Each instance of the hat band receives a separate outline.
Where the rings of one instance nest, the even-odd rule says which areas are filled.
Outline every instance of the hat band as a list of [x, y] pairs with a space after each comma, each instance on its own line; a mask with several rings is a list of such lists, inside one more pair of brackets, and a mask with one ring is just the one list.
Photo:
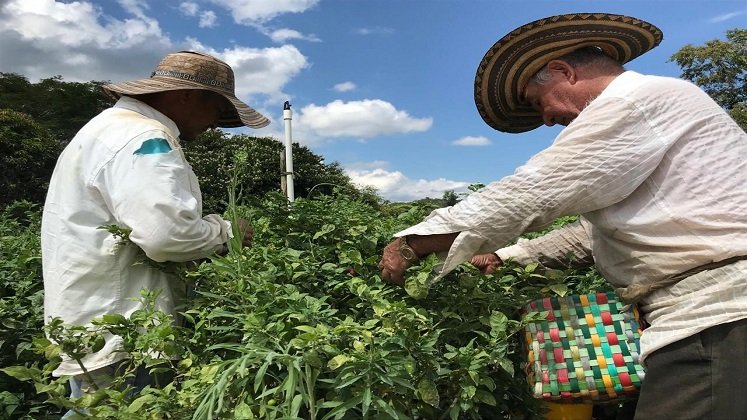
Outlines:
[[207, 86], [218, 87], [232, 91], [234, 88], [233, 84], [231, 84], [221, 81], [191, 74], [187, 73], [179, 72], [171, 70], [157, 70], [152, 73], [150, 77], [158, 76], [169, 77], [187, 80], [205, 85]]

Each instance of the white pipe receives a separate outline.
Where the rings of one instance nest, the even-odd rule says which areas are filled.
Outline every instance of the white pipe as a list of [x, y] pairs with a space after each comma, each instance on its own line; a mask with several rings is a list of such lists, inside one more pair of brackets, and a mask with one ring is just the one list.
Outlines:
[[283, 116], [285, 128], [285, 169], [286, 181], [287, 197], [290, 202], [294, 202], [294, 190], [292, 148], [291, 124], [292, 116], [291, 106], [288, 100], [284, 104]]

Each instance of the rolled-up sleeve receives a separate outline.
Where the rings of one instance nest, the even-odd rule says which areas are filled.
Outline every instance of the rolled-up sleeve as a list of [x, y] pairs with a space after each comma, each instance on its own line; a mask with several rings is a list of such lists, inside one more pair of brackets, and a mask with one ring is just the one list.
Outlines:
[[489, 185], [453, 206], [435, 210], [421, 223], [397, 233], [395, 236], [424, 235], [459, 232], [446, 257], [441, 274], [443, 276], [476, 253], [494, 252], [527, 231], [537, 230], [549, 224], [559, 216], [581, 214], [610, 206], [626, 198], [654, 171], [670, 146], [651, 126], [643, 113], [630, 102], [620, 98], [597, 98], [559, 135], [551, 146], [535, 156], [512, 175]]
[[548, 268], [563, 268], [573, 265], [588, 265], [594, 263], [591, 248], [591, 227], [586, 219], [582, 218], [575, 222], [564, 226], [534, 239], [520, 239], [516, 244], [496, 250], [496, 255], [504, 261], [511, 259], [523, 265], [537, 262]]

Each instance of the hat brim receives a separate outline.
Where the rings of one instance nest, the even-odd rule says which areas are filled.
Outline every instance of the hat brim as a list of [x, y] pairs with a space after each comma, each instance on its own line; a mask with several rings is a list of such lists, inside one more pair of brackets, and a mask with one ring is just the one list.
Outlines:
[[626, 63], [657, 46], [663, 38], [662, 32], [650, 23], [628, 16], [598, 13], [581, 13], [554, 16], [538, 20], [522, 26], [512, 31], [495, 43], [484, 56], [477, 70], [475, 80], [475, 102], [482, 119], [494, 129], [504, 132], [519, 133], [533, 130], [543, 124], [541, 116], [536, 110], [522, 103], [520, 95], [522, 90], [532, 76], [551, 60], [583, 47], [594, 46], [601, 48], [607, 55], [621, 64]]
[[224, 128], [232, 128], [244, 126], [252, 128], [262, 128], [269, 124], [270, 120], [237, 98], [232, 94], [222, 89], [211, 89], [203, 84], [186, 80], [166, 78], [155, 76], [151, 78], [106, 85], [102, 86], [106, 93], [116, 99], [122, 96], [129, 96], [184, 89], [207, 90], [220, 94], [234, 106], [232, 111], [221, 116], [215, 125]]

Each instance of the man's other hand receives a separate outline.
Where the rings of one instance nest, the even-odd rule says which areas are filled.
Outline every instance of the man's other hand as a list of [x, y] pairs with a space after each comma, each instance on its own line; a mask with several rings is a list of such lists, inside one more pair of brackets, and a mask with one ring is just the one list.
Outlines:
[[497, 255], [493, 253], [483, 254], [473, 256], [470, 263], [479, 269], [482, 273], [487, 274], [492, 274], [496, 271], [497, 267], [502, 266], [502, 261]]
[[253, 238], [253, 232], [254, 234], [253, 228], [251, 224], [248, 220], [244, 219], [239, 219], [239, 228], [242, 235], [242, 245], [245, 247], [251, 247]]

